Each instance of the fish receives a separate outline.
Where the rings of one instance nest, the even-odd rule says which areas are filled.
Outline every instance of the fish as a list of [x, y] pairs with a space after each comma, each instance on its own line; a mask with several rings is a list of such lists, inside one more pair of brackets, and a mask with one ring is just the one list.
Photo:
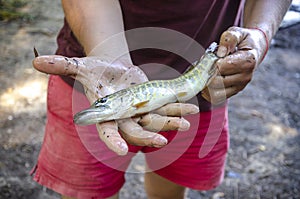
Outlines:
[[183, 74], [176, 78], [168, 80], [154, 80], [135, 85], [100, 98], [95, 101], [90, 107], [75, 114], [73, 118], [75, 124], [80, 125], [89, 125], [114, 120], [128, 118], [147, 113], [159, 108], [169, 103], [180, 102], [185, 102], [195, 96], [205, 88], [215, 73], [217, 67], [216, 67], [215, 62], [220, 58], [216, 55], [217, 43], [213, 42], [206, 50], [203, 56], [186, 70]]

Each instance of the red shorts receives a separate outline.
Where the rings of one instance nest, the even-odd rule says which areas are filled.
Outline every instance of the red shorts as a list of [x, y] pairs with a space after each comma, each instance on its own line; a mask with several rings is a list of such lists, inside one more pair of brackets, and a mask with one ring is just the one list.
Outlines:
[[[88, 107], [89, 104], [84, 95], [79, 92], [75, 91], [58, 76], [50, 76], [48, 91], [48, 106], [46, 131], [43, 143], [35, 170], [34, 180], [43, 185], [61, 194], [73, 197], [82, 198], [105, 198], [113, 195], [119, 191], [125, 181], [124, 176], [126, 170], [132, 158], [139, 151], [144, 152], [146, 161], [150, 169], [159, 175], [176, 183], [193, 189], [204, 190], [212, 189], [219, 185], [223, 178], [226, 155], [229, 144], [227, 116], [227, 111], [226, 107], [218, 108], [210, 112], [203, 112], [185, 118], [191, 122], [191, 127], [189, 131], [176, 133], [176, 131], [166, 132], [160, 132], [169, 140], [169, 144], [160, 149], [149, 147], [141, 147], [129, 145], [129, 153], [125, 156], [118, 156], [109, 150], [102, 141], [98, 138], [98, 134], [94, 125], [77, 128], [73, 123], [73, 114], [84, 107]], [[76, 102], [71, 99], [76, 95]], [[81, 106], [73, 107], [80, 102]]]

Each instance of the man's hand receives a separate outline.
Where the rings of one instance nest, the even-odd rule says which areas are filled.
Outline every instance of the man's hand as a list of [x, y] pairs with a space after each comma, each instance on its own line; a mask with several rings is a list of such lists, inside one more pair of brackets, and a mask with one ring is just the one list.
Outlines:
[[245, 88], [247, 84], [251, 81], [253, 74], [254, 70], [261, 61], [262, 61], [263, 57], [268, 49], [267, 48], [268, 44], [264, 34], [260, 30], [254, 29], [250, 29], [235, 27], [231, 27], [221, 35], [217, 56], [221, 57], [216, 63], [219, 71], [218, 75], [214, 77], [206, 89], [202, 92], [202, 96], [206, 99], [214, 104], [218, 104], [224, 102], [228, 98], [236, 94]]
[[[91, 104], [98, 98], [128, 87], [131, 85], [147, 81], [147, 77], [138, 67], [120, 60], [110, 63], [97, 57], [74, 58], [70, 58], [54, 55], [49, 56], [42, 56], [38, 57], [33, 60], [33, 66], [40, 71], [49, 74], [62, 75], [69, 76], [79, 81], [83, 85], [87, 98]], [[96, 124], [101, 140], [113, 151], [120, 155], [125, 155], [128, 151], [128, 147], [125, 141], [134, 145], [145, 146], [161, 147], [167, 144], [167, 139], [161, 135], [156, 133], [157, 131], [180, 130], [188, 130], [190, 125], [188, 121], [181, 117], [188, 114], [193, 114], [199, 111], [198, 107], [192, 104], [175, 103], [166, 105], [155, 111], [139, 117], [107, 122]], [[121, 136], [118, 131], [123, 135]]]

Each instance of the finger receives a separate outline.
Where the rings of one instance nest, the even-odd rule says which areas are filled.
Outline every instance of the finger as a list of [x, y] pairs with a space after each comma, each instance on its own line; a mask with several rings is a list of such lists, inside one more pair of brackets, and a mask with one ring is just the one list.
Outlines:
[[219, 59], [216, 63], [218, 67], [218, 70], [219, 74], [224, 76], [231, 75], [235, 74], [240, 73], [246, 72], [253, 71], [256, 65], [255, 57], [252, 51], [238, 51], [222, 59]]
[[226, 100], [227, 99], [235, 95], [245, 88], [247, 86], [245, 85], [233, 85], [235, 86], [230, 86], [225, 88], [219, 89], [206, 88], [206, 89], [201, 92], [201, 94], [206, 100], [210, 102], [214, 105], [217, 105], [225, 102]]
[[184, 118], [176, 117], [171, 117], [163, 116], [156, 114], [147, 114], [143, 116], [142, 116], [138, 122], [144, 129], [148, 129], [147, 130], [156, 132], [161, 131], [177, 130], [181, 131], [185, 131], [189, 129], [190, 125], [190, 123], [186, 120]]
[[231, 75], [227, 76], [223, 76], [219, 75], [214, 78], [208, 86], [211, 89], [224, 89], [228, 87], [237, 86], [247, 85], [251, 80], [252, 78], [252, 73], [240, 73], [238, 74]]
[[99, 135], [100, 139], [107, 145], [107, 147], [119, 155], [126, 155], [128, 151], [128, 147], [125, 141], [121, 136], [118, 131], [118, 127], [116, 123], [117, 122], [112, 121], [111, 122], [107, 122], [101, 123], [96, 125]]
[[164, 116], [182, 116], [190, 114], [195, 114], [199, 112], [199, 107], [193, 104], [185, 103], [171, 103], [153, 111], [153, 113], [155, 113]]
[[238, 31], [241, 30], [235, 27], [231, 27], [233, 28], [230, 28], [226, 31], [222, 33], [220, 40], [219, 45], [217, 52], [217, 55], [220, 57], [224, 57], [235, 51], [238, 44], [243, 40], [244, 36], [242, 31]]
[[41, 56], [37, 57], [33, 60], [33, 64], [34, 68], [41, 72], [49, 74], [60, 75], [72, 76], [75, 77], [79, 69], [79, 68], [83, 66], [83, 63], [80, 58], [68, 58], [63, 56], [55, 55], [44, 55], [46, 56]]
[[127, 142], [138, 146], [144, 146], [161, 147], [165, 146], [168, 142], [166, 138], [159, 134], [144, 130], [141, 126], [131, 119], [124, 119], [122, 120], [118, 120], [118, 124], [119, 128], [121, 131], [122, 135]]
[[222, 103], [226, 101], [227, 98], [226, 93], [226, 89], [211, 89], [207, 87], [201, 92], [202, 97], [214, 105], [217, 105]]
[[237, 85], [235, 86], [227, 87], [225, 90], [225, 94], [227, 98], [229, 98], [237, 94], [247, 86], [245, 85]]

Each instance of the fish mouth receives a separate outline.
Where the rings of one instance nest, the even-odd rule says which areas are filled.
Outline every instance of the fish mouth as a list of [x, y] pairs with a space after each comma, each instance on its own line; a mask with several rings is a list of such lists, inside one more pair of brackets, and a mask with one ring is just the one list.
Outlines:
[[90, 125], [109, 120], [107, 119], [112, 116], [112, 113], [107, 111], [108, 110], [106, 106], [104, 106], [96, 108], [92, 107], [81, 111], [75, 114], [73, 118], [74, 123], [78, 125]]

